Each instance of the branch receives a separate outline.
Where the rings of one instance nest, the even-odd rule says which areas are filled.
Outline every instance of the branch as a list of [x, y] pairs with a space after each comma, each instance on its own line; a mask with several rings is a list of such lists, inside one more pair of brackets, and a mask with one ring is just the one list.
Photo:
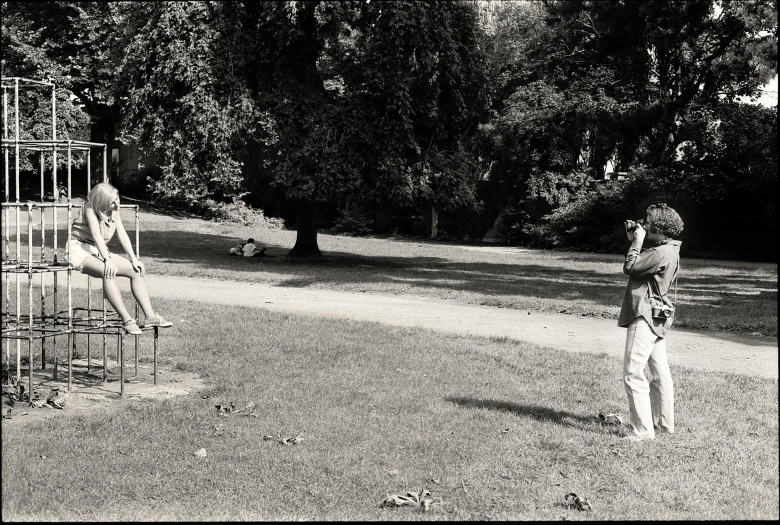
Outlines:
[[596, 36], [600, 38], [600, 34], [595, 27], [595, 25], [592, 19], [588, 13], [584, 11], [583, 15], [587, 17], [590, 22], [590, 25], [589, 25], [582, 21], [578, 19], [576, 22], [591, 30]]

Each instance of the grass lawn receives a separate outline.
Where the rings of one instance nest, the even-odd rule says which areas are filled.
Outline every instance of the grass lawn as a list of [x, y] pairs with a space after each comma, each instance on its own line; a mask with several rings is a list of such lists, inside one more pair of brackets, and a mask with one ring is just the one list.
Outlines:
[[[621, 443], [625, 429], [601, 426], [594, 417], [598, 411], [625, 413], [620, 361], [604, 355], [573, 354], [505, 340], [446, 336], [420, 329], [392, 328], [378, 324], [300, 317], [247, 308], [228, 308], [193, 302], [158, 300], [156, 305], [179, 323], [162, 333], [161, 355], [171, 365], [206, 376], [213, 386], [209, 392], [158, 401], [122, 401], [121, 409], [19, 424], [18, 416], [2, 423], [2, 517], [4, 521], [164, 520], [315, 520], [652, 519], [778, 519], [778, 381], [674, 367], [677, 433], [646, 443]], [[386, 496], [427, 488], [436, 502], [424, 515], [413, 508], [379, 508]], [[214, 404], [231, 402], [240, 407], [254, 401], [257, 417], [219, 416]], [[571, 491], [591, 501], [593, 512], [579, 512], [565, 505], [564, 496]], [[303, 431], [303, 442], [289, 447], [262, 436], [295, 436]], [[154, 268], [199, 267], [194, 261], [168, 263], [156, 258]], [[141, 350], [148, 359], [150, 336], [145, 336]], [[205, 459], [193, 455], [200, 447], [208, 451]]]
[[[320, 261], [295, 261], [284, 257], [295, 243], [295, 232], [284, 230], [254, 230], [247, 227], [215, 223], [180, 214], [173, 215], [147, 211], [141, 213], [140, 255], [150, 273], [266, 283], [274, 285], [424, 296], [465, 303], [617, 319], [627, 279], [622, 272], [623, 255], [549, 251], [453, 244], [421, 240], [365, 238], [319, 234], [319, 246], [327, 258]], [[683, 258], [678, 287], [675, 327], [726, 331], [777, 336], [777, 264], [722, 261]], [[268, 258], [229, 257], [228, 249], [252, 236], [259, 246], [268, 246]], [[131, 210], [123, 210], [123, 217], [130, 236], [134, 239], [134, 216]], [[121, 248], [114, 239], [110, 248], [121, 253]], [[65, 230], [61, 230], [59, 245], [64, 246]], [[62, 211], [60, 225], [65, 224], [66, 214]], [[36, 232], [35, 244], [41, 244]]]

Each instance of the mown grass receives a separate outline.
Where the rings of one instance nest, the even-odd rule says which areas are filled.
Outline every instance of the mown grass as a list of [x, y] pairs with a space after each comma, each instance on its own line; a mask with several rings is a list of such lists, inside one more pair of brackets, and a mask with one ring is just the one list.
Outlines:
[[[457, 302], [616, 319], [627, 279], [622, 272], [623, 255], [519, 249], [391, 238], [361, 238], [324, 234], [319, 235], [319, 245], [326, 257], [317, 261], [296, 261], [284, 257], [295, 243], [296, 232], [285, 230], [253, 230], [247, 227], [206, 221], [183, 214], [164, 214], [153, 210], [140, 213], [140, 254], [151, 274], [184, 276], [265, 283], [273, 285], [423, 296]], [[677, 311], [675, 327], [777, 336], [777, 264], [683, 259], [677, 290]], [[267, 246], [269, 258], [229, 257], [228, 249], [252, 236], [258, 245]], [[134, 215], [130, 210], [123, 210], [124, 221], [134, 240]], [[121, 247], [114, 240], [110, 248], [121, 253]], [[64, 247], [63, 229], [58, 242]], [[61, 225], [67, 216], [62, 211]]]
[[[507, 340], [447, 336], [420, 329], [392, 328], [377, 324], [301, 317], [247, 308], [226, 308], [201, 303], [159, 300], [159, 307], [178, 323], [162, 333], [161, 352], [167, 364], [204, 375], [211, 383], [210, 391], [161, 401], [117, 401], [117, 410], [21, 424], [19, 417], [2, 422], [3, 521], [160, 520], [300, 520], [663, 519], [778, 519], [778, 381], [675, 367], [677, 433], [649, 443], [623, 443], [619, 437], [627, 432], [597, 424], [595, 412], [626, 412], [620, 362], [608, 356], [568, 353]], [[385, 496], [423, 488], [430, 490], [438, 503], [425, 515], [411, 508], [379, 509]], [[213, 405], [233, 401], [238, 408], [255, 401], [257, 417], [219, 416]], [[563, 497], [571, 491], [591, 500], [593, 513], [566, 508]], [[302, 432], [305, 441], [293, 447], [262, 439], [264, 435], [292, 436]], [[144, 337], [142, 349], [148, 359], [151, 338]], [[198, 448], [206, 448], [206, 459], [192, 455]]]

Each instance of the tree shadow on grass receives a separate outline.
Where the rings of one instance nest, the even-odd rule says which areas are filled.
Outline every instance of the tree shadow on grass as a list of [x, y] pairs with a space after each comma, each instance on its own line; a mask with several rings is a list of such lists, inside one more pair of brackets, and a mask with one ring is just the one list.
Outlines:
[[[569, 299], [584, 299], [606, 305], [615, 305], [622, 295], [624, 284], [620, 275], [612, 276], [593, 272], [558, 268], [526, 263], [509, 264], [456, 261], [442, 257], [418, 256], [364, 256], [338, 251], [327, 251], [325, 259], [300, 261], [285, 257], [288, 248], [263, 243], [267, 248], [267, 257], [250, 258], [229, 256], [227, 251], [236, 242], [232, 236], [178, 231], [151, 231], [144, 233], [141, 244], [141, 256], [157, 258], [165, 262], [195, 265], [198, 269], [227, 271], [250, 274], [266, 271], [289, 276], [277, 285], [301, 288], [315, 283], [356, 284], [404, 284], [413, 288], [471, 292], [482, 295]], [[121, 248], [112, 241], [109, 246], [121, 252]]]
[[[437, 296], [451, 292], [473, 294], [480, 304], [512, 308], [520, 300], [561, 300], [616, 308], [622, 299], [626, 281], [620, 261], [616, 260], [614, 274], [602, 266], [599, 271], [555, 266], [555, 260], [588, 261], [592, 263], [613, 262], [611, 257], [586, 254], [552, 254], [553, 261], [549, 266], [535, 253], [522, 253], [498, 260], [466, 254], [461, 259], [458, 251], [444, 256], [415, 255], [407, 243], [388, 240], [390, 255], [366, 255], [334, 250], [324, 250], [325, 258], [315, 260], [297, 260], [288, 258], [289, 246], [259, 241], [261, 245], [267, 247], [266, 257], [230, 257], [227, 252], [237, 241], [235, 235], [198, 231], [152, 229], [140, 231], [140, 255], [157, 259], [161, 263], [190, 265], [196, 275], [205, 272], [209, 278], [220, 278], [219, 271], [225, 271], [227, 278], [254, 281], [265, 272], [272, 274], [276, 286], [303, 288], [319, 284], [332, 284], [349, 289], [360, 288], [364, 285], [399, 285], [413, 293], [431, 291]], [[705, 307], [717, 289], [722, 294], [739, 289], [756, 294], [755, 299], [746, 295], [733, 297], [743, 298], [754, 308], [776, 309], [777, 283], [766, 276], [746, 277], [743, 267], [735, 267], [732, 273], [719, 268], [719, 276], [680, 276], [679, 292], [687, 296], [686, 304], [698, 303]], [[108, 247], [115, 252], [122, 253], [121, 247], [114, 238]], [[176, 269], [169, 267], [160, 273], [176, 274]], [[156, 274], [154, 261], [148, 270]], [[597, 313], [604, 309], [594, 308]]]
[[585, 416], [564, 411], [559, 411], [536, 405], [523, 405], [502, 401], [486, 399], [482, 399], [458, 397], [447, 397], [445, 400], [467, 408], [476, 408], [507, 412], [520, 417], [531, 418], [543, 422], [551, 422], [555, 424], [575, 427], [578, 428], [586, 428], [596, 421], [595, 417], [589, 416]]

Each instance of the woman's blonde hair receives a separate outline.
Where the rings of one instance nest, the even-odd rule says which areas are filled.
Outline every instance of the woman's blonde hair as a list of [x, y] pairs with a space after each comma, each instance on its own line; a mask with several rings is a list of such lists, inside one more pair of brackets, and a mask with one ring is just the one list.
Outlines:
[[118, 189], [107, 183], [97, 183], [90, 191], [87, 197], [87, 202], [89, 202], [97, 214], [104, 217], [110, 215], [110, 208], [112, 203], [118, 196]]

